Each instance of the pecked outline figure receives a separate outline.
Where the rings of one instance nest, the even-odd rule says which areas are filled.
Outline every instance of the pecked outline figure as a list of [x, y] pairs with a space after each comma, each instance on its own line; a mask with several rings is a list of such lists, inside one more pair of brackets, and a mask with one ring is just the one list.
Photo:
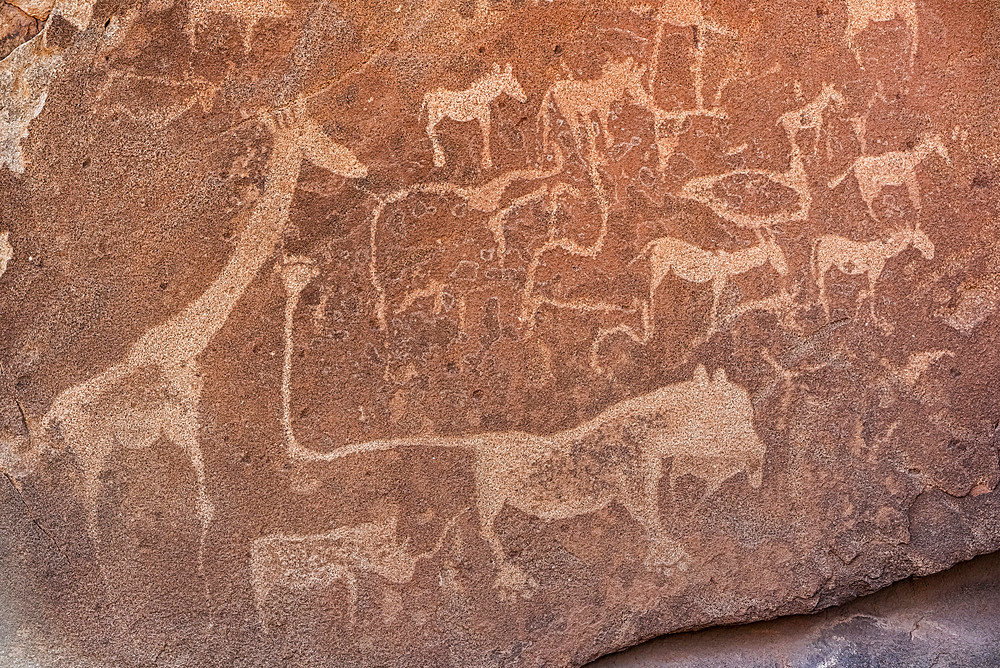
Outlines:
[[[412, 448], [449, 447], [469, 449], [474, 456], [475, 493], [481, 533], [497, 560], [495, 587], [505, 592], [524, 591], [536, 585], [529, 576], [510, 561], [493, 524], [506, 505], [545, 521], [567, 519], [595, 512], [618, 500], [644, 530], [650, 545], [646, 560], [647, 566], [685, 568], [686, 551], [668, 536], [661, 517], [659, 493], [666, 458], [672, 458], [671, 493], [678, 475], [691, 474], [707, 483], [702, 502], [717, 491], [721, 484], [743, 470], [752, 486], [760, 489], [765, 448], [755, 429], [753, 408], [747, 390], [729, 380], [721, 367], [710, 378], [704, 366], [698, 364], [691, 378], [615, 404], [575, 427], [549, 435], [513, 431], [449, 437], [417, 436], [368, 441], [345, 446], [329, 452], [318, 452], [298, 444], [289, 415], [286, 411], [284, 429], [290, 458], [311, 461], [331, 461], [365, 453]], [[283, 399], [290, 403], [290, 386], [283, 384]]]
[[[152, 448], [164, 441], [178, 445], [189, 459], [196, 478], [197, 508], [201, 526], [197, 567], [203, 578], [207, 533], [215, 512], [207, 491], [206, 474], [199, 440], [202, 375], [197, 359], [228, 320], [231, 312], [273, 252], [286, 225], [303, 159], [346, 178], [363, 178], [368, 170], [348, 148], [330, 139], [306, 112], [304, 99], [300, 98], [287, 108], [262, 112], [258, 119], [272, 132], [274, 142], [265, 173], [264, 188], [251, 209], [237, 216], [242, 228], [234, 250], [223, 269], [201, 295], [167, 320], [148, 329], [131, 347], [123, 359], [106, 370], [62, 391], [53, 401], [42, 420], [42, 430], [54, 446], [58, 441], [76, 457], [83, 477], [81, 493], [86, 526], [102, 574], [98, 512], [102, 487], [101, 475], [116, 450]], [[209, 601], [207, 579], [205, 595]]]

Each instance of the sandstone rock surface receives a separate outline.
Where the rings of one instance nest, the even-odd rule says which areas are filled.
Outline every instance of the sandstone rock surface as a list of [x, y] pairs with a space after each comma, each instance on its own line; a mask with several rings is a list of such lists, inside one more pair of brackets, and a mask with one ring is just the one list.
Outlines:
[[461, 666], [576, 665], [662, 633], [814, 611], [1000, 547], [998, 472], [1000, 260], [997, 255], [999, 10], [988, 0], [753, 0], [630, 2], [419, 0], [397, 3], [303, 0], [59, 0], [0, 4], [0, 483], [0, 623], [6, 656], [40, 665], [258, 665]]

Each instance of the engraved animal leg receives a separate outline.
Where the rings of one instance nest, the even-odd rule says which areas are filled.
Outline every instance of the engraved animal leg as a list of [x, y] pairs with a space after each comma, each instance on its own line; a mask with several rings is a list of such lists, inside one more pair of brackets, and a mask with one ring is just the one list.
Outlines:
[[492, 167], [492, 161], [490, 144], [491, 122], [491, 113], [488, 105], [484, 104], [480, 112], [477, 116], [482, 134], [482, 144], [481, 165], [483, 169], [488, 169]]
[[490, 479], [477, 471], [477, 508], [480, 516], [481, 536], [488, 542], [497, 562], [497, 572], [494, 588], [500, 589], [503, 595], [513, 592], [528, 590], [535, 585], [534, 581], [522, 570], [509, 561], [502, 544], [494, 528], [494, 522], [505, 504], [504, 499], [492, 493], [495, 483], [482, 484]]
[[623, 502], [630, 514], [645, 530], [650, 546], [646, 561], [647, 565], [662, 567], [674, 566], [685, 557], [684, 550], [674, 541], [667, 537], [662, 525], [659, 502], [659, 487], [663, 474], [662, 463], [658, 455], [644, 456], [639, 464], [639, 469], [631, 472], [630, 480], [625, 481], [622, 497]]
[[353, 572], [346, 568], [343, 576], [348, 592], [348, 597], [349, 609], [348, 613], [349, 619], [349, 625], [353, 626], [356, 622], [356, 618], [358, 599], [357, 579]]
[[907, 189], [910, 201], [918, 212], [921, 210], [921, 193], [918, 179], [915, 170], [909, 170], [904, 177], [904, 183]]
[[433, 163], [435, 167], [441, 167], [445, 165], [446, 161], [444, 152], [436, 132], [436, 126], [442, 117], [440, 112], [435, 107], [428, 105], [428, 120], [426, 128], [426, 132], [432, 144], [433, 154]]
[[214, 508], [207, 494], [205, 470], [199, 440], [200, 421], [199, 416], [199, 403], [202, 386], [201, 380], [192, 363], [181, 368], [166, 370], [173, 390], [176, 394], [177, 405], [171, 416], [164, 421], [170, 439], [180, 446], [191, 463], [196, 479], [200, 525], [198, 556], [198, 571], [204, 582], [205, 599], [208, 606], [211, 620], [214, 613], [205, 566], [205, 556], [208, 530], [214, 515]]

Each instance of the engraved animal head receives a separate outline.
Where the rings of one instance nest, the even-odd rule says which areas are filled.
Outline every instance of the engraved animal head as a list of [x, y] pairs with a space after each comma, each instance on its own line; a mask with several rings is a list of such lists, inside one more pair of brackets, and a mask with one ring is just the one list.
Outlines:
[[845, 99], [842, 94], [838, 91], [833, 84], [827, 83], [823, 87], [821, 95], [836, 107], [840, 107], [845, 103]]
[[923, 156], [928, 156], [936, 152], [950, 165], [950, 156], [947, 148], [940, 135], [933, 133], [924, 133], [920, 138], [915, 148], [918, 153]]
[[513, 73], [511, 64], [508, 62], [502, 72], [499, 64], [494, 64], [493, 69], [494, 75], [498, 77], [502, 86], [501, 91], [513, 98], [522, 103], [526, 102], [527, 98], [521, 86]]
[[761, 481], [761, 469], [765, 453], [765, 446], [758, 436], [753, 423], [754, 414], [749, 394], [743, 387], [728, 380], [724, 370], [720, 367], [710, 378], [704, 366], [697, 365], [692, 380], [672, 386], [668, 395], [662, 397], [663, 414], [669, 417], [669, 426], [651, 435], [653, 448], [664, 457], [673, 457], [677, 466], [675, 470], [691, 474], [709, 482], [713, 488], [739, 471], [744, 471], [753, 485], [759, 488]]

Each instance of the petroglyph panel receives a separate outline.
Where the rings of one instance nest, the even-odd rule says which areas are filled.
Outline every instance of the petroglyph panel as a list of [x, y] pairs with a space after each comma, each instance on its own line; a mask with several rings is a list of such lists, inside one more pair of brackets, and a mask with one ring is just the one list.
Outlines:
[[659, 633], [810, 611], [1000, 546], [997, 448], [1000, 269], [997, 259], [996, 9], [988, 2], [836, 0], [816, 2], [662, 0], [654, 4], [421, 0], [409, 2], [0, 1], [0, 449], [3, 575], [0, 657], [44, 665], [66, 656], [95, 665], [573, 666]]

